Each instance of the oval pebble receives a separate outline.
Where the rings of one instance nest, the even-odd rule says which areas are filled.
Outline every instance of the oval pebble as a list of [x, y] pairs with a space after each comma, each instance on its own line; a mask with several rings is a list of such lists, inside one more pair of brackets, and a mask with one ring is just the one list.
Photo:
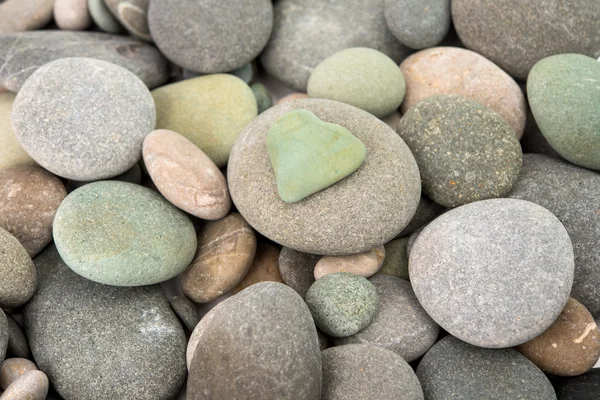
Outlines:
[[279, 259], [280, 249], [272, 244], [269, 243], [259, 242], [257, 246], [255, 257], [248, 271], [238, 285], [234, 289], [235, 293], [239, 292], [256, 283], [268, 281], [283, 283], [279, 270], [278, 261]]
[[450, 12], [450, 0], [411, 0], [407, 1], [389, 0], [385, 0], [384, 14], [387, 25], [396, 38], [401, 42], [407, 46], [414, 49], [420, 49], [434, 46], [440, 43], [444, 39], [450, 28], [451, 19]]
[[170, 306], [176, 314], [183, 323], [188, 330], [192, 331], [198, 323], [200, 319], [197, 312], [195, 305], [189, 300], [183, 296], [174, 296], [169, 299]]
[[24, 304], [31, 298], [37, 287], [37, 276], [35, 267], [29, 255], [25, 249], [14, 236], [4, 229], [0, 228], [0, 253], [2, 256], [0, 259], [0, 307], [5, 308], [13, 308], [18, 307]]
[[104, 1], [105, 0], [88, 0], [88, 8], [90, 16], [94, 23], [96, 25], [103, 31], [109, 33], [116, 33], [116, 34], [124, 32], [124, 28], [120, 23], [118, 19], [113, 16], [110, 10]]
[[146, 41], [152, 41], [152, 37], [149, 30], [148, 14], [149, 0], [104, 0], [106, 5], [125, 28], [133, 36]]
[[65, 30], [85, 30], [91, 23], [91, 19], [88, 7], [88, 0], [55, 0], [53, 9], [54, 19], [59, 28]]
[[7, 314], [8, 330], [8, 342], [7, 353], [13, 357], [24, 358], [31, 358], [31, 353], [28, 342], [22, 327], [10, 314]]
[[369, 251], [357, 254], [344, 256], [325, 256], [320, 259], [315, 266], [314, 271], [314, 275], [315, 279], [319, 279], [326, 275], [339, 272], [346, 272], [367, 278], [373, 276], [381, 267], [384, 261], [386, 255], [384, 246], [380, 246]]
[[10, 358], [3, 361], [0, 368], [0, 387], [4, 390], [26, 372], [31, 371], [37, 370], [37, 366], [31, 361], [27, 359], [23, 358]]
[[8, 92], [3, 92], [0, 88], [0, 170], [18, 166], [37, 165], [35, 161], [28, 155], [16, 139], [11, 122], [11, 114], [13, 103], [15, 98], [15, 94]]
[[278, 262], [280, 275], [284, 283], [294, 289], [303, 299], [311, 285], [315, 282], [314, 271], [316, 263], [322, 258], [321, 256], [297, 251], [283, 246], [280, 253]]
[[49, 389], [49, 381], [47, 376], [41, 371], [35, 370], [33, 371], [27, 371], [11, 384], [0, 397], [1, 400], [20, 400], [24, 399], [31, 400], [45, 400]]

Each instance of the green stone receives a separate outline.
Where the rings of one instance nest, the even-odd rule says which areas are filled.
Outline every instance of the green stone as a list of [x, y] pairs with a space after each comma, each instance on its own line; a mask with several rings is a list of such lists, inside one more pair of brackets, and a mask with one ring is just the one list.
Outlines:
[[409, 237], [403, 237], [391, 241], [384, 245], [385, 249], [385, 258], [382, 266], [378, 272], [380, 274], [388, 275], [407, 280], [409, 280], [408, 266], [409, 262], [408, 251], [408, 247]]
[[322, 121], [312, 112], [305, 110], [296, 110], [288, 113], [272, 125], [267, 134], [267, 144], [270, 157], [277, 181], [278, 192], [282, 200], [287, 203], [297, 202], [332, 185], [353, 173], [362, 165], [366, 157], [366, 149], [363, 143], [342, 126]]
[[576, 54], [562, 54], [545, 58], [537, 63], [530, 72], [527, 82], [527, 93], [532, 112], [541, 132], [551, 146], [563, 157], [574, 164], [591, 169], [600, 170], [600, 62], [587, 56]]
[[260, 114], [266, 110], [272, 107], [273, 105], [272, 99], [270, 94], [263, 84], [256, 83], [251, 85], [249, 85], [256, 99], [258, 108], [258, 114]]

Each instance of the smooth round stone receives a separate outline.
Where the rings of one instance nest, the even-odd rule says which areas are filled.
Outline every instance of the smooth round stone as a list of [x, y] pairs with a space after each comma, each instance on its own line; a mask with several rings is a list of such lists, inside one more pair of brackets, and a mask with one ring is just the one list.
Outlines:
[[[597, 32], [600, 15], [600, 2], [585, 0], [574, 0], [567, 3], [558, 3], [554, 0], [542, 0], [524, 3], [518, 0], [510, 0], [499, 2], [492, 0], [452, 0], [452, 18], [455, 29], [465, 46], [489, 59], [513, 76], [525, 80], [530, 70], [536, 62], [551, 55], [565, 53], [576, 53], [583, 54], [597, 58], [600, 54], [600, 36], [592, 33]], [[527, 26], [526, 34], [523, 26]]]
[[54, 20], [59, 28], [65, 30], [84, 30], [89, 27], [92, 21], [88, 8], [88, 0], [55, 0], [53, 12], [54, 16]]
[[52, 224], [56, 211], [67, 193], [63, 184], [58, 178], [41, 168], [32, 166], [21, 166], [0, 171], [0, 226], [15, 236], [32, 257], [39, 253], [52, 239]]
[[213, 300], [237, 286], [248, 272], [256, 254], [257, 244], [254, 231], [238, 213], [232, 213], [221, 220], [205, 223], [199, 231], [197, 236], [198, 248], [194, 259], [187, 270], [182, 273], [181, 278], [182, 290], [186, 297], [197, 303], [205, 303]]
[[56, 246], [64, 261], [73, 271], [90, 280], [108, 285], [125, 286], [135, 286], [148, 285], [165, 281], [177, 275], [186, 269], [194, 257], [197, 244], [194, 228], [189, 218], [153, 191], [138, 185], [116, 181], [101, 181], [86, 185], [69, 194], [61, 204], [54, 219], [53, 235]]
[[133, 288], [109, 286], [95, 283], [74, 273], [64, 264], [54, 246], [49, 246], [35, 260], [39, 273], [39, 288], [32, 300], [25, 306], [23, 317], [32, 352], [39, 368], [47, 374], [57, 392], [65, 399], [89, 400], [114, 397], [117, 392], [120, 398], [151, 399], [166, 399], [175, 397], [185, 380], [185, 358], [186, 336], [159, 285]]
[[268, 281], [283, 283], [279, 270], [278, 260], [280, 252], [279, 248], [269, 243], [259, 242], [257, 246], [255, 257], [248, 271], [240, 282], [235, 288], [234, 292], [237, 293], [256, 283]]
[[32, 261], [26, 250], [13, 235], [4, 229], [0, 228], [0, 261], [0, 308], [13, 308], [21, 306], [31, 298], [37, 286], [37, 279], [36, 270]]
[[154, 129], [156, 113], [150, 92], [141, 80], [124, 68], [104, 61], [87, 58], [67, 58], [48, 63], [34, 72], [20, 90], [13, 105], [12, 118], [16, 137], [26, 151], [42, 166], [58, 176], [78, 180], [94, 180], [112, 177], [126, 171], [139, 161], [143, 139]]
[[593, 369], [585, 374], [574, 378], [561, 380], [555, 386], [557, 396], [559, 400], [597, 400], [600, 396], [600, 369]]
[[415, 294], [426, 311], [443, 329], [462, 340], [477, 346], [493, 348], [509, 347], [524, 343], [545, 331], [557, 318], [567, 302], [573, 280], [573, 268], [574, 262], [572, 246], [566, 230], [557, 218], [546, 209], [530, 202], [511, 199], [494, 199], [469, 204], [447, 212], [429, 224], [419, 235], [410, 253], [409, 274]]
[[367, 279], [348, 273], [341, 272], [324, 276], [313, 284], [307, 292], [305, 300], [310, 310], [316, 325], [325, 333], [334, 337], [344, 337], [352, 335], [367, 327], [373, 321], [378, 305], [378, 295], [376, 289]]
[[344, 256], [325, 256], [320, 259], [315, 266], [314, 271], [314, 275], [315, 279], [319, 279], [326, 275], [339, 272], [346, 272], [367, 278], [373, 276], [381, 267], [386, 254], [384, 246], [380, 246], [369, 251], [357, 254]]
[[400, 67], [406, 82], [406, 96], [401, 107], [403, 113], [423, 99], [436, 95], [452, 94], [470, 98], [476, 101], [498, 113], [515, 131], [517, 138], [521, 138], [525, 128], [527, 109], [525, 97], [518, 84], [505, 72], [492, 62], [480, 55], [472, 51], [460, 48], [450, 47], [437, 47], [420, 51], [410, 56], [401, 63]]
[[322, 256], [297, 251], [287, 247], [283, 247], [280, 252], [278, 263], [280, 275], [284, 283], [293, 289], [304, 299], [310, 286], [315, 282], [314, 272], [315, 266]]
[[385, 0], [384, 5], [384, 14], [387, 25], [396, 38], [401, 42], [407, 46], [414, 49], [421, 49], [434, 46], [440, 43], [446, 36], [450, 28], [451, 19], [450, 12], [450, 0], [411, 0], [407, 1], [389, 0]]
[[227, 215], [231, 207], [231, 202], [225, 177], [208, 156], [193, 143], [183, 136], [175, 132], [161, 129], [152, 132], [144, 139], [142, 151], [144, 163], [151, 178], [161, 194], [175, 206], [199, 218], [210, 220], [217, 220]]
[[522, 165], [522, 154], [520, 145], [512, 128], [497, 113], [473, 100], [455, 95], [441, 95], [427, 98], [409, 109], [400, 122], [398, 132], [411, 150], [418, 164], [424, 191], [435, 202], [446, 207], [454, 207], [480, 200], [505, 196], [517, 180]]
[[600, 332], [592, 316], [584, 306], [574, 299], [570, 298], [557, 320], [545, 331], [540, 335], [525, 343], [520, 345], [516, 348], [539, 368], [547, 373], [558, 376], [574, 376], [582, 374], [592, 369], [600, 357]]
[[257, 103], [251, 90], [240, 78], [227, 74], [217, 74], [199, 77], [164, 86], [152, 92], [156, 106], [157, 118], [156, 129], [168, 129], [183, 135], [197, 146], [219, 167], [226, 166], [231, 149], [240, 132], [257, 116]]
[[187, 390], [187, 400], [196, 400], [209, 398], [234, 399], [254, 397], [266, 400], [276, 399], [311, 400], [320, 398], [321, 388], [321, 357], [318, 345], [317, 333], [309, 311], [299, 295], [287, 286], [274, 282], [262, 282], [250, 287], [220, 304], [202, 331], [190, 367]]
[[149, 31], [148, 12], [149, 0], [104, 0], [107, 6], [113, 14], [127, 31], [135, 37], [148, 41], [153, 41]]
[[258, 109], [258, 114], [260, 114], [269, 108], [273, 106], [273, 102], [271, 96], [269, 92], [263, 84], [257, 83], [250, 85], [250, 87], [256, 100]]
[[94, 23], [96, 25], [103, 31], [109, 33], [114, 33], [116, 34], [121, 33], [125, 30], [118, 20], [118, 19], [113, 16], [110, 10], [104, 1], [105, 0], [88, 0], [88, 8], [90, 16]]
[[[363, 47], [355, 47], [342, 50], [328, 57], [317, 65], [312, 72], [308, 81], [307, 90], [308, 95], [313, 98], [322, 98], [339, 101], [357, 107], [370, 113], [379, 118], [387, 116], [399, 108], [405, 94], [405, 81], [396, 63], [390, 58], [379, 51]], [[377, 75], [371, 72], [377, 70]]]
[[9, 332], [7, 319], [4, 313], [0, 307], [0, 362], [3, 362], [5, 358], [7, 350]]
[[198, 323], [200, 319], [198, 313], [194, 304], [189, 300], [183, 296], [172, 296], [169, 300], [171, 307], [183, 323], [186, 328], [192, 331]]
[[410, 235], [418, 229], [424, 226], [442, 214], [446, 209], [442, 206], [436, 203], [424, 195], [422, 195], [419, 202], [416, 212], [410, 222], [398, 236], [402, 237]]
[[41, 28], [48, 24], [52, 19], [54, 0], [7, 0], [0, 4], [0, 34], [33, 30]]
[[[537, 63], [530, 72], [527, 82], [527, 94], [534, 117], [542, 133], [552, 147], [563, 157], [574, 164], [594, 170], [600, 170], [600, 115], [597, 111], [600, 107], [600, 92], [597, 87], [600, 80], [600, 64], [595, 59], [577, 54], [563, 54], [546, 58]], [[600, 5], [598, 9], [600, 19]]]
[[351, 47], [368, 47], [379, 51], [387, 55], [397, 64], [411, 51], [397, 41], [386, 25], [384, 17], [384, 0], [347, 0], [341, 3], [336, 0], [280, 0], [275, 3], [273, 32], [267, 46], [261, 56], [261, 63], [267, 72], [285, 85], [298, 91], [305, 92], [311, 72], [320, 62], [337, 52]]
[[36, 370], [34, 371], [27, 371], [9, 386], [4, 392], [1, 397], [2, 400], [20, 400], [24, 399], [33, 400], [45, 400], [49, 389], [49, 380], [44, 372]]
[[396, 354], [381, 347], [362, 344], [353, 344], [326, 349], [322, 352], [323, 374], [323, 385], [322, 400], [367, 399], [394, 400], [398, 399], [409, 400], [424, 400], [422, 389], [417, 377], [409, 364]]
[[[410, 151], [401, 138], [382, 122], [368, 113], [349, 105], [329, 100], [317, 99], [309, 99], [283, 103], [268, 110], [250, 123], [240, 135], [232, 150], [227, 174], [231, 198], [242, 216], [260, 233], [277, 243], [306, 253], [328, 255], [341, 255], [359, 253], [384, 244], [396, 236], [408, 223], [416, 210], [420, 195], [420, 181], [418, 168]], [[363, 165], [353, 174], [322, 191], [294, 204], [285, 204], [279, 196], [275, 177], [267, 149], [266, 140], [267, 133], [272, 124], [289, 112], [297, 109], [305, 109], [312, 112], [323, 121], [340, 125], [359, 139], [367, 148], [367, 156]]]
[[284, 103], [290, 101], [304, 99], [308, 98], [308, 94], [304, 93], [296, 92], [297, 93], [292, 93], [285, 96], [279, 99], [276, 103], [276, 105]]
[[536, 366], [514, 349], [485, 349], [465, 343], [451, 336], [447, 336], [433, 346], [420, 362], [416, 372], [427, 400], [468, 399], [482, 399], [505, 400], [521, 399], [536, 400], [551, 400], [556, 398], [552, 385], [543, 373]]
[[27, 358], [31, 358], [31, 353], [28, 342], [23, 330], [17, 321], [9, 314], [5, 315], [7, 316], [9, 338], [8, 342], [7, 353], [8, 354], [14, 357]]
[[375, 316], [371, 324], [361, 331], [351, 336], [343, 338], [334, 338], [334, 345], [359, 344], [365, 344], [374, 345], [385, 348], [394, 352], [400, 356], [407, 362], [412, 362], [424, 354], [437, 340], [440, 330], [439, 326], [434, 322], [419, 303], [410, 284], [407, 280], [385, 275], [376, 275], [369, 280], [376, 289], [379, 301]]
[[225, 2], [217, 0], [203, 0], [199, 1], [185, 0], [168, 1], [164, 0], [152, 0], [149, 11], [149, 25], [152, 36], [159, 49], [174, 63], [190, 70], [205, 73], [211, 73], [231, 71], [255, 59], [267, 44], [273, 27], [273, 6], [269, 0], [232, 0]]
[[522, 173], [510, 194], [513, 198], [530, 201], [545, 207], [558, 217], [565, 227], [571, 240], [575, 257], [575, 272], [571, 296], [582, 303], [595, 318], [600, 318], [600, 272], [597, 267], [600, 263], [600, 248], [597, 244], [600, 239], [600, 219], [591, 217], [598, 214], [598, 193], [600, 193], [600, 175], [594, 172], [574, 166], [560, 160], [537, 154], [525, 154]]
[[11, 122], [11, 116], [12, 106], [15, 98], [15, 94], [8, 92], [0, 92], [0, 171], [4, 169], [18, 166], [33, 165], [37, 165], [35, 161], [26, 153], [15, 137]]
[[387, 275], [402, 279], [409, 280], [408, 265], [409, 264], [407, 247], [408, 237], [402, 237], [404, 238], [395, 239], [384, 245], [386, 256], [380, 269], [379, 269], [378, 274]]
[[33, 371], [38, 370], [36, 365], [31, 361], [27, 359], [23, 358], [10, 358], [5, 360], [1, 365], [0, 370], [0, 388], [5, 390], [14, 382], [25, 373], [29, 371]]

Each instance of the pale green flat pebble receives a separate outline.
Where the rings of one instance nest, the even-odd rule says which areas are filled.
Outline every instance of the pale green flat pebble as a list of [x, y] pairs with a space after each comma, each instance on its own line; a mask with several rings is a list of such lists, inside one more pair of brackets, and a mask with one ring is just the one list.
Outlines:
[[103, 0], [88, 0], [88, 9], [91, 17], [95, 25], [96, 25], [103, 31], [109, 33], [121, 33], [126, 32], [124, 28], [121, 24], [113, 15], [108, 7]]

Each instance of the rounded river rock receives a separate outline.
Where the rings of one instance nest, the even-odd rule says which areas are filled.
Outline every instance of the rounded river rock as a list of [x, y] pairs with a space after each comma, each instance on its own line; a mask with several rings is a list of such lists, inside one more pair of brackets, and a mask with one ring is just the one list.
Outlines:
[[26, 250], [16, 238], [3, 228], [0, 228], [0, 307], [6, 309], [18, 307], [24, 304], [31, 298], [37, 287], [37, 276], [35, 267], [29, 255]]

